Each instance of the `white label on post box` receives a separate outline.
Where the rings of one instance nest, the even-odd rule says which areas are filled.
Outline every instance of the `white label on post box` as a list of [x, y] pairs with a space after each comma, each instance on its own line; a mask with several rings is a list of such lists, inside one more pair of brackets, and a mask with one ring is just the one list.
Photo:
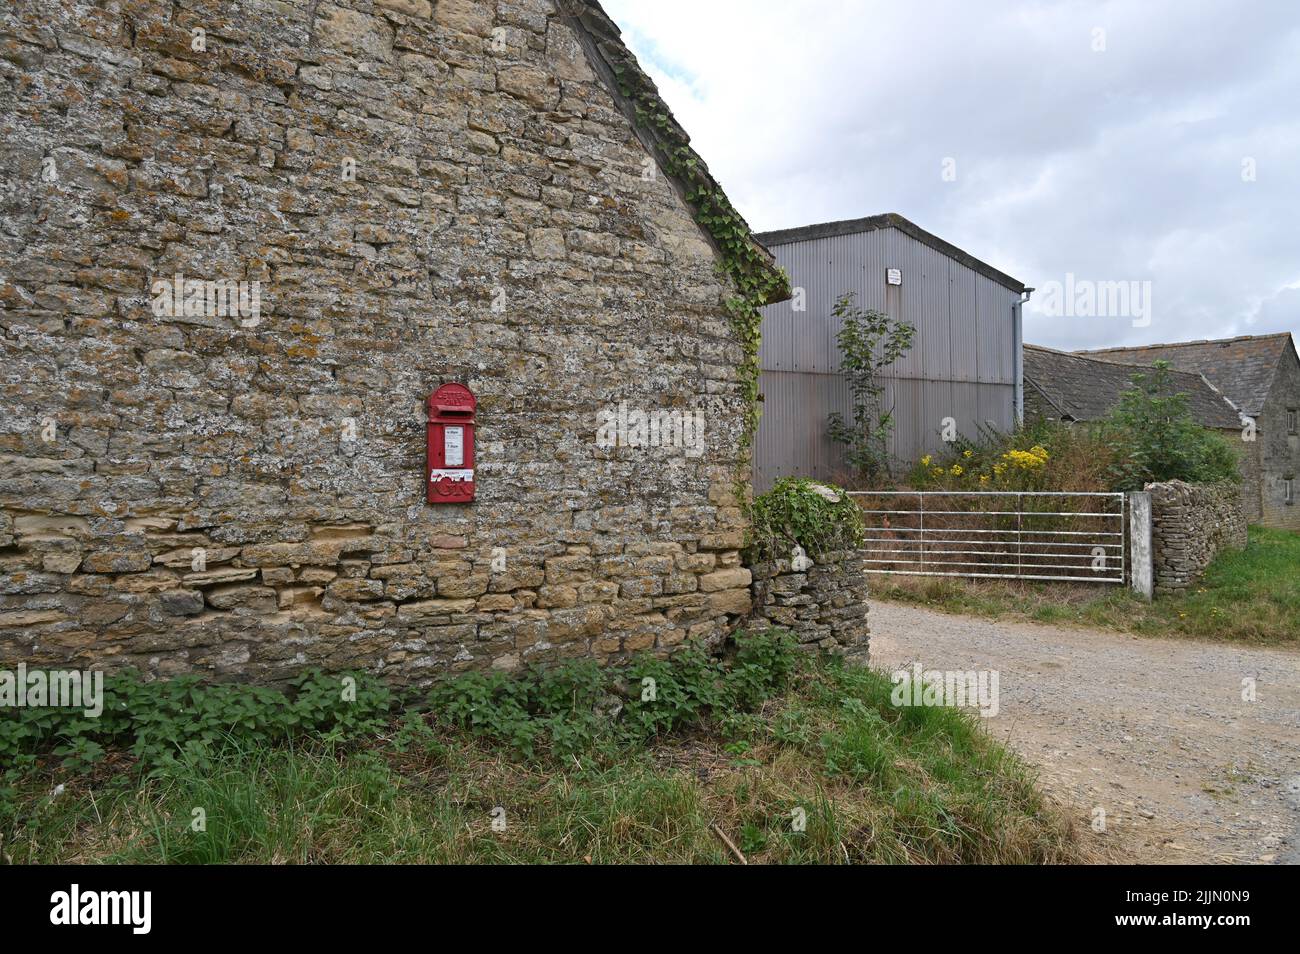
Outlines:
[[440, 480], [448, 480], [454, 482], [462, 482], [473, 481], [474, 477], [474, 469], [432, 469], [430, 472], [430, 483]]
[[464, 430], [462, 426], [447, 426], [444, 430], [444, 444], [445, 466], [449, 468], [463, 467], [464, 462], [464, 443], [463, 436]]

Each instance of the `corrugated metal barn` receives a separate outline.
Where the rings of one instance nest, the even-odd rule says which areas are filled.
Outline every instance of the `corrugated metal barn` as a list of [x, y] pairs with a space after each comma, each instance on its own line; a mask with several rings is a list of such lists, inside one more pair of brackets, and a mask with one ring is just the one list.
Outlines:
[[912, 350], [885, 372], [885, 408], [893, 407], [896, 421], [889, 453], [902, 464], [941, 448], [942, 419], [953, 417], [960, 433], [973, 435], [982, 422], [1003, 429], [1012, 427], [1021, 410], [1021, 303], [1025, 285], [893, 213], [872, 217], [758, 234], [790, 276], [795, 298], [764, 309], [760, 355], [762, 415], [753, 455], [755, 491], [762, 492], [781, 476], [806, 476], [847, 483], [841, 447], [827, 437], [827, 417], [833, 410], [851, 416], [849, 389], [840, 369], [836, 338], [842, 323], [831, 314], [837, 297], [854, 291], [859, 308], [884, 312], [915, 326]]

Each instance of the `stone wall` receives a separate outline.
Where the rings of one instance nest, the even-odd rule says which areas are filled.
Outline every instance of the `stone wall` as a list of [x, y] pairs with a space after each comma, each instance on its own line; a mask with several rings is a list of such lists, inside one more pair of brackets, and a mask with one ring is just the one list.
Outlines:
[[[545, 0], [338, 0], [334, 3], [17, 0], [0, 9], [0, 558], [0, 664], [131, 666], [162, 676], [191, 671], [231, 678], [276, 679], [306, 666], [364, 668], [413, 682], [444, 672], [589, 654], [603, 660], [720, 638], [750, 607], [750, 572], [739, 564], [745, 521], [732, 491], [745, 403], [737, 371], [743, 352], [722, 303], [733, 290], [718, 276], [716, 254], [589, 62], [578, 31]], [[478, 394], [478, 500], [467, 506], [424, 503], [425, 398], [445, 381], [464, 382]], [[601, 446], [598, 414], [624, 404], [635, 411], [699, 413], [705, 437], [697, 446]], [[184, 282], [244, 282], [261, 306], [214, 312], [200, 296], [168, 311], [157, 298], [178, 274]]]
[[786, 559], [752, 565], [754, 602], [752, 621], [764, 622], [790, 630], [804, 648], [817, 648], [863, 662], [867, 660], [869, 648], [868, 603], [868, 586], [863, 551], [836, 551], [820, 555], [810, 566], [795, 567]]
[[[1300, 365], [1291, 349], [1287, 347], [1277, 367], [1270, 392], [1257, 422], [1261, 462], [1261, 508], [1260, 521], [1264, 526], [1300, 531], [1300, 433], [1290, 431], [1287, 411], [1293, 410], [1300, 414]], [[1287, 503], [1286, 480], [1291, 480], [1293, 489], [1292, 501]]]
[[1221, 436], [1237, 451], [1242, 479], [1240, 487], [1240, 497], [1242, 512], [1248, 524], [1256, 524], [1262, 520], [1263, 471], [1261, 457], [1262, 442], [1258, 438], [1252, 441], [1243, 439], [1244, 429], [1233, 432], [1220, 431]]
[[1145, 490], [1151, 494], [1154, 589], [1157, 594], [1175, 593], [1186, 589], [1198, 578], [1220, 550], [1244, 547], [1247, 537], [1246, 522], [1241, 509], [1239, 489], [1235, 484], [1195, 485], [1176, 480], [1146, 485]]

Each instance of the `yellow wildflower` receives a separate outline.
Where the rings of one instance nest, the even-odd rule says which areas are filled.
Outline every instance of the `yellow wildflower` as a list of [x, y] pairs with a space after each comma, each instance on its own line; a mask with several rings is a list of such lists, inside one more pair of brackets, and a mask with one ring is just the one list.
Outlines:
[[1004, 460], [1022, 469], [1029, 470], [1042, 467], [1046, 459], [1029, 452], [1014, 449], [1008, 451], [1002, 455]]
[[963, 473], [963, 469], [960, 465], [954, 464], [951, 469], [951, 474], [954, 476], [959, 476]]
[[920, 461], [921, 465], [926, 467], [930, 466], [932, 459], [931, 455], [927, 455], [923, 456]]
[[968, 449], [963, 451], [963, 456], [968, 459], [972, 457], [974, 453]]

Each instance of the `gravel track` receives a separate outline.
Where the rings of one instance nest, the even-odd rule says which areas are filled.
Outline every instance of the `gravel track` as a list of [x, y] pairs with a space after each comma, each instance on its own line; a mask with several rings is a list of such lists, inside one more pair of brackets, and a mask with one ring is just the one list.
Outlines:
[[[874, 600], [871, 607], [871, 664], [890, 670], [920, 662], [926, 669], [999, 671], [1000, 713], [983, 721], [987, 729], [1039, 767], [1045, 788], [1078, 818], [1103, 854], [1114, 859], [1150, 863], [1300, 863], [1300, 653], [1288, 650], [1151, 638], [1078, 628], [984, 620]], [[1255, 680], [1256, 702], [1242, 701], [1243, 679]], [[1098, 833], [1091, 828], [1097, 807], [1105, 810], [1106, 831]]]

